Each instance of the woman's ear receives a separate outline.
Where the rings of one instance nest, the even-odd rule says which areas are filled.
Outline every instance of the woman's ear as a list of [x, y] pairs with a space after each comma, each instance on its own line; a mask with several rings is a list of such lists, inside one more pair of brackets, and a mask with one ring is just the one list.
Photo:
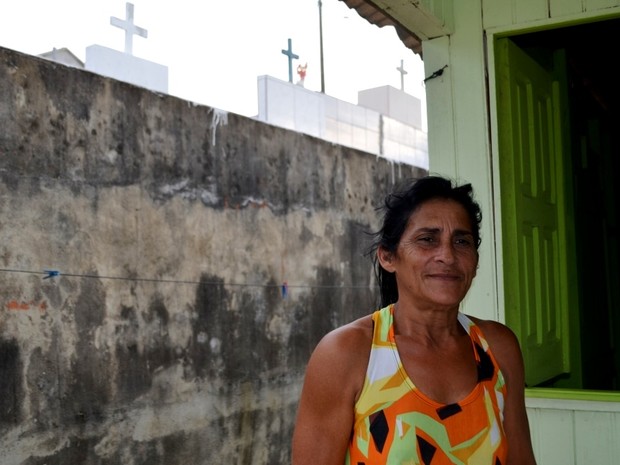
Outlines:
[[377, 256], [379, 263], [386, 271], [391, 272], [395, 271], [393, 263], [394, 259], [394, 254], [381, 246], [377, 250]]

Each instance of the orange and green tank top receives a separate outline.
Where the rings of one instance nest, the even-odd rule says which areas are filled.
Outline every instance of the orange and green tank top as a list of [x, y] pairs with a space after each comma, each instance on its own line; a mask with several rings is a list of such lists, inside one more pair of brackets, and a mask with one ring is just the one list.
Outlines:
[[[472, 347], [478, 366], [478, 383], [469, 395], [460, 402], [447, 405], [436, 402], [417, 389], [405, 371], [396, 346], [393, 325], [393, 304], [375, 312], [372, 317], [374, 324], [372, 347], [363, 388], [355, 407], [355, 421], [344, 465], [501, 465], [506, 463], [507, 443], [503, 427], [503, 410], [506, 388], [503, 376], [480, 329], [466, 315], [459, 313], [458, 320], [472, 340]], [[447, 383], [450, 374], [446, 373]]]

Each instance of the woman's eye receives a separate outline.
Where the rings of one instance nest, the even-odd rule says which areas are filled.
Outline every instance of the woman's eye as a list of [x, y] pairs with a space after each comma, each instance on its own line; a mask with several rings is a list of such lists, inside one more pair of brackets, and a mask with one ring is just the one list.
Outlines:
[[472, 245], [473, 244], [472, 240], [465, 238], [459, 238], [455, 240], [455, 243], [458, 245], [468, 247]]

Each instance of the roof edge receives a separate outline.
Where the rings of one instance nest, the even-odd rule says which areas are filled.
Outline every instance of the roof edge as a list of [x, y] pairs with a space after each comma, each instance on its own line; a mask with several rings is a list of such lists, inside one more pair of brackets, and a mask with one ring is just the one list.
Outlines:
[[406, 28], [402, 24], [379, 7], [370, 0], [339, 0], [344, 2], [349, 8], [355, 10], [359, 15], [370, 23], [378, 27], [393, 26], [399, 38], [406, 47], [410, 49], [416, 54], [422, 57], [422, 41], [419, 36]]

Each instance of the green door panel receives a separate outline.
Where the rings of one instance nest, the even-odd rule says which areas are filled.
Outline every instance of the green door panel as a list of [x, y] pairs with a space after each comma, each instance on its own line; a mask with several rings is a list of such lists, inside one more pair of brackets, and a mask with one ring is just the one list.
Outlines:
[[507, 38], [498, 39], [496, 46], [497, 68], [499, 161], [502, 225], [506, 322], [515, 332], [521, 344], [526, 368], [526, 385], [535, 386], [570, 371], [568, 338], [569, 304], [564, 207], [562, 132], [560, 101], [558, 83], [552, 75]]

